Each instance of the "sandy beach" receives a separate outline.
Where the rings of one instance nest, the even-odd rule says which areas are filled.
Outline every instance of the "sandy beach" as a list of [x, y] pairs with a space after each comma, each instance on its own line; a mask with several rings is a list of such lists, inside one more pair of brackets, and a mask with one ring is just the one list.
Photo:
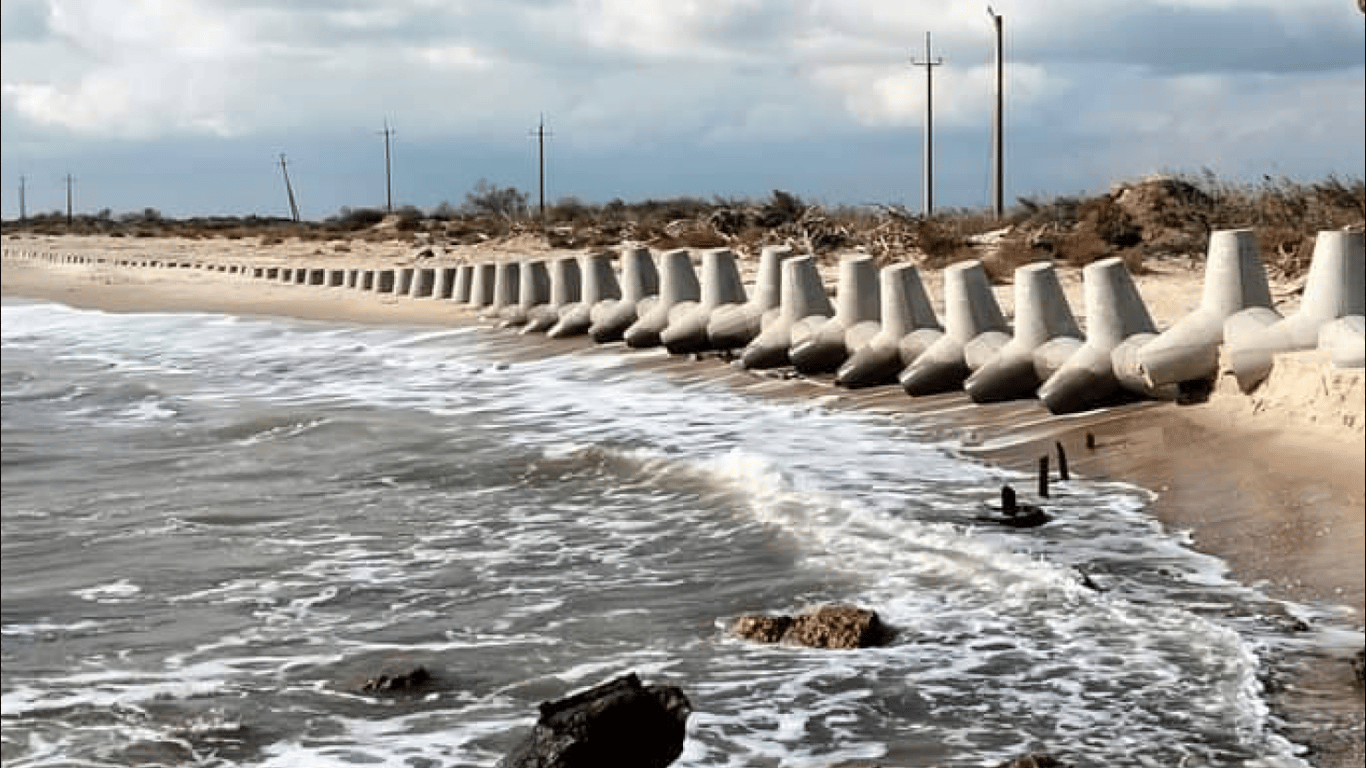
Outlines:
[[[1034, 400], [976, 407], [961, 393], [913, 399], [894, 386], [847, 392], [822, 379], [782, 379], [746, 372], [717, 359], [671, 358], [662, 352], [647, 365], [673, 376], [712, 378], [767, 397], [819, 398], [828, 405], [885, 412], [896, 418], [923, 418], [941, 426], [944, 439], [962, 451], [999, 465], [1027, 471], [1062, 444], [1075, 474], [1134, 483], [1156, 494], [1151, 508], [1168, 529], [1187, 532], [1192, 547], [1226, 560], [1232, 577], [1281, 600], [1341, 606], [1342, 618], [1359, 629], [1366, 618], [1366, 468], [1366, 390], [1362, 371], [1333, 371], [1307, 353], [1281, 361], [1270, 381], [1248, 396], [1223, 377], [1207, 403], [1143, 403], [1068, 417], [1053, 417]], [[357, 267], [412, 263], [412, 244], [360, 241], [325, 243], [289, 241], [265, 246], [254, 240], [197, 240], [166, 238], [50, 237], [11, 235], [4, 238], [3, 294], [107, 311], [209, 312], [281, 316], [349, 323], [445, 326], [480, 322], [470, 311], [449, 301], [397, 297], [345, 289], [295, 286], [194, 269], [127, 268], [10, 259], [10, 252], [31, 251], [227, 262], [267, 266], [298, 264]], [[1312, 746], [1315, 766], [1362, 765], [1363, 702], [1349, 662], [1359, 648], [1322, 648], [1321, 662], [1290, 680], [1277, 681], [1275, 700], [1293, 737]], [[1198, 267], [1174, 260], [1154, 263], [1134, 280], [1160, 328], [1165, 327], [1198, 304], [1202, 278]], [[446, 249], [442, 265], [526, 256], [545, 247], [531, 240]], [[587, 339], [559, 342], [490, 330], [533, 356], [587, 347]], [[1074, 314], [1082, 305], [1079, 269], [1059, 268]], [[1282, 313], [1293, 309], [1298, 298], [1295, 284], [1272, 283], [1272, 293]], [[926, 272], [925, 284], [938, 306], [940, 281], [936, 272]], [[1010, 314], [1011, 286], [996, 286], [997, 298]]]

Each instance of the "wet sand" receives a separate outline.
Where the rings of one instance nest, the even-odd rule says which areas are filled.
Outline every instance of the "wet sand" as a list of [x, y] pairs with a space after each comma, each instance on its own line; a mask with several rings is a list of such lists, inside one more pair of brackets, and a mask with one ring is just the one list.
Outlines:
[[[1035, 400], [976, 406], [961, 393], [911, 399], [895, 386], [849, 392], [820, 379], [784, 379], [744, 371], [715, 358], [671, 357], [661, 352], [637, 357], [642, 365], [679, 378], [717, 380], [758, 395], [779, 398], [820, 398], [825, 405], [879, 411], [937, 424], [944, 440], [964, 452], [1012, 469], [1031, 471], [1038, 458], [1064, 445], [1073, 474], [1133, 483], [1157, 493], [1151, 509], [1168, 529], [1188, 532], [1193, 547], [1226, 560], [1233, 578], [1259, 587], [1276, 599], [1342, 606], [1336, 619], [1360, 628], [1366, 615], [1366, 557], [1363, 552], [1366, 511], [1366, 447], [1359, 418], [1280, 407], [1273, 399], [1259, 400], [1222, 389], [1202, 404], [1141, 403], [1069, 417], [1053, 417]], [[163, 270], [4, 261], [3, 293], [107, 311], [191, 311], [281, 316], [349, 323], [450, 326], [480, 323], [473, 313], [448, 301], [403, 298], [345, 289], [296, 286], [196, 270]], [[1363, 698], [1349, 662], [1360, 645], [1317, 648], [1317, 661], [1290, 680], [1272, 697], [1293, 739], [1312, 746], [1311, 764], [1328, 767], [1363, 765]], [[1170, 272], [1140, 288], [1160, 326], [1172, 321], [1199, 296], [1200, 275]], [[488, 330], [510, 354], [534, 356], [587, 350], [587, 339], [558, 341]], [[390, 264], [410, 248], [391, 247], [389, 254], [347, 254], [351, 260]], [[620, 347], [608, 345], [586, 353], [611, 354]], [[316, 264], [317, 254], [290, 256]], [[135, 244], [146, 252], [158, 247], [145, 241]]]

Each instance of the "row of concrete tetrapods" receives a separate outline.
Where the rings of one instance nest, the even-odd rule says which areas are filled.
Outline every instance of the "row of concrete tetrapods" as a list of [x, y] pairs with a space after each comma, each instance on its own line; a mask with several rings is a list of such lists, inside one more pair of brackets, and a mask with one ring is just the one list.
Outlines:
[[[1320, 231], [1298, 311], [1283, 318], [1275, 309], [1252, 230], [1224, 230], [1211, 233], [1201, 305], [1160, 334], [1123, 262], [1117, 258], [1102, 259], [1083, 268], [1086, 334], [1082, 334], [1051, 263], [1031, 263], [1015, 270], [1013, 330], [997, 303], [981, 263], [971, 259], [944, 269], [942, 322], [932, 306], [915, 265], [900, 262], [878, 270], [870, 256], [855, 254], [841, 258], [833, 305], [812, 257], [782, 246], [762, 249], [755, 281], [747, 291], [734, 254], [726, 248], [704, 251], [698, 271], [687, 249], [665, 251], [656, 259], [646, 247], [624, 247], [619, 253], [425, 267], [365, 268], [277, 267], [121, 260], [116, 265], [202, 268], [291, 284], [343, 288], [457, 302], [504, 326], [561, 338], [587, 334], [597, 343], [623, 342], [634, 349], [661, 346], [675, 354], [738, 349], [738, 363], [751, 370], [791, 366], [805, 374], [833, 373], [837, 384], [851, 388], [898, 383], [913, 397], [964, 389], [976, 403], [1037, 397], [1054, 413], [1078, 412], [1138, 397], [1172, 398], [1182, 383], [1214, 379], [1222, 361], [1248, 392], [1268, 376], [1277, 353], [1318, 348], [1331, 366], [1356, 369], [1366, 365], [1366, 280], [1362, 232]], [[61, 260], [95, 259], [44, 255]]]

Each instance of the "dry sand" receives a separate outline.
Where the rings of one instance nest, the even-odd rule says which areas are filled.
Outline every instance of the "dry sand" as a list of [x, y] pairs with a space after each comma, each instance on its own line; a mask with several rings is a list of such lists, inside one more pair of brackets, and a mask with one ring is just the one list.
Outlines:
[[[893, 386], [849, 393], [820, 380], [777, 381], [716, 362], [661, 356], [652, 366], [675, 376], [715, 378], [770, 397], [822, 397], [828, 404], [918, 415], [934, 422], [966, 452], [1011, 468], [1028, 469], [1059, 442], [1066, 446], [1074, 473], [1130, 482], [1158, 493], [1151, 510], [1168, 528], [1189, 532], [1194, 547], [1226, 560], [1233, 577], [1283, 600], [1341, 605], [1348, 621], [1360, 629], [1366, 614], [1366, 558], [1363, 554], [1363, 523], [1366, 519], [1366, 406], [1362, 372], [1332, 372], [1308, 352], [1280, 361], [1271, 379], [1249, 397], [1222, 379], [1208, 402], [1198, 404], [1146, 403], [1063, 418], [1051, 416], [1035, 401], [973, 407], [962, 393], [912, 399]], [[352, 290], [278, 284], [214, 272], [17, 261], [4, 261], [3, 293], [110, 311], [200, 311], [283, 316], [344, 322], [447, 325], [477, 322], [467, 310], [448, 301], [402, 298]], [[415, 248], [401, 243], [288, 241], [271, 247], [257, 241], [8, 236], [4, 249], [270, 265], [360, 267], [411, 264]], [[1362, 765], [1363, 706], [1349, 663], [1354, 648], [1332, 648], [1273, 698], [1296, 738], [1313, 746], [1312, 763], [1326, 767]], [[1198, 305], [1203, 275], [1187, 263], [1167, 261], [1135, 279], [1159, 327], [1165, 327]], [[551, 254], [534, 240], [447, 249], [441, 264]], [[584, 347], [588, 342], [517, 339], [507, 341], [537, 355]], [[1079, 270], [1061, 269], [1060, 276], [1074, 311], [1082, 308]], [[1291, 285], [1272, 285], [1281, 312], [1292, 311], [1298, 297]], [[996, 293], [1008, 315], [1011, 309], [1011, 288], [1002, 285]], [[926, 287], [938, 302], [939, 276], [925, 274]], [[1303, 732], [1292, 727], [1299, 719], [1315, 723]], [[1095, 437], [1095, 450], [1085, 449], [1087, 432]]]

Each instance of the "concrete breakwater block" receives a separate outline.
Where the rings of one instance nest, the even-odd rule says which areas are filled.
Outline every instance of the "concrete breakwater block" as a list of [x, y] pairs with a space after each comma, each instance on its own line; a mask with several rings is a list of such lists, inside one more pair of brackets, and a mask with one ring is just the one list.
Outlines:
[[534, 308], [548, 302], [550, 291], [550, 277], [546, 262], [541, 259], [530, 259], [517, 263], [516, 302], [499, 310], [497, 314], [500, 327], [520, 327], [526, 324]]
[[[880, 323], [878, 332], [863, 345], [853, 350], [848, 360], [837, 369], [836, 384], [850, 388], [856, 388], [894, 383], [898, 373], [943, 332], [916, 267], [908, 262], [884, 267], [880, 275]], [[921, 344], [907, 360], [902, 357], [902, 341], [916, 334], [914, 342]]]
[[794, 325], [789, 356], [794, 367], [805, 374], [833, 372], [848, 359], [853, 350], [863, 346], [880, 331], [880, 300], [879, 275], [872, 257], [864, 254], [851, 254], [841, 258], [834, 316], [826, 319], [807, 318]]
[[468, 304], [470, 300], [474, 269], [473, 264], [461, 264], [456, 270], [454, 285], [450, 297], [451, 301], [461, 304]]
[[1084, 343], [1071, 354], [1055, 372], [1047, 376], [1036, 392], [1049, 411], [1058, 414], [1078, 412], [1112, 404], [1124, 398], [1124, 391], [1111, 360], [1115, 350], [1131, 338], [1143, 342], [1155, 336], [1155, 325], [1122, 259], [1111, 257], [1088, 264], [1082, 271], [1087, 331]]
[[578, 302], [581, 296], [582, 286], [581, 274], [577, 257], [562, 257], [549, 263], [549, 297], [547, 301], [532, 307], [528, 311], [526, 324], [522, 328], [521, 333], [546, 332], [559, 321], [561, 309]]
[[393, 293], [396, 280], [396, 271], [392, 269], [381, 269], [376, 272], [375, 292], [383, 294], [389, 294]]
[[648, 247], [630, 247], [622, 251], [620, 258], [620, 298], [605, 298], [594, 305], [590, 315], [592, 323], [589, 329], [589, 335], [597, 344], [623, 340], [624, 332], [639, 319], [641, 301], [658, 294], [659, 278], [657, 267]]
[[1299, 310], [1284, 318], [1268, 307], [1251, 307], [1230, 315], [1223, 324], [1224, 364], [1233, 373], [1242, 392], [1249, 392], [1269, 375], [1276, 354], [1313, 348], [1318, 345], [1320, 328], [1341, 317], [1366, 313], [1366, 248], [1362, 233], [1342, 230], [1318, 232]]
[[1317, 346], [1320, 352], [1326, 355], [1332, 365], [1337, 368], [1366, 368], [1366, 315], [1356, 314], [1339, 318], [1322, 326], [1319, 331]]
[[699, 301], [681, 301], [670, 310], [666, 326], [660, 334], [661, 342], [671, 354], [688, 354], [711, 349], [711, 340], [707, 332], [711, 316], [722, 307], [739, 307], [746, 303], [746, 295], [735, 255], [730, 249], [710, 249], [703, 253]]
[[781, 281], [780, 304], [777, 315], [741, 353], [740, 359], [743, 366], [750, 369], [763, 369], [784, 366], [790, 363], [791, 334], [793, 326], [803, 319], [815, 316], [825, 318], [833, 315], [833, 309], [824, 288], [814, 257], [805, 255], [783, 259], [781, 266]]
[[995, 355], [965, 379], [964, 388], [973, 401], [979, 403], [996, 402], [1033, 397], [1040, 383], [1082, 345], [1081, 334], [1053, 266], [1047, 263], [1031, 263], [1015, 269], [1015, 311], [1013, 336]]
[[406, 296], [410, 293], [413, 281], [414, 269], [409, 267], [396, 269], [396, 280], [393, 290], [393, 294], [397, 296]]
[[468, 304], [473, 308], [478, 309], [487, 308], [493, 304], [497, 270], [497, 264], [493, 262], [485, 262], [472, 265], [471, 291]]
[[1223, 342], [1224, 320], [1247, 307], [1272, 307], [1268, 282], [1259, 257], [1255, 235], [1251, 229], [1215, 231], [1211, 233], [1201, 302], [1199, 307], [1136, 351], [1135, 356], [1139, 373], [1149, 387], [1199, 380], [1212, 380], [1218, 372], [1219, 345]]
[[586, 334], [592, 324], [592, 308], [603, 300], [620, 300], [621, 290], [613, 269], [611, 253], [599, 253], [582, 256], [580, 266], [582, 284], [580, 300], [560, 308], [556, 322], [546, 331], [549, 338], [565, 338]]
[[412, 298], [424, 298], [431, 297], [435, 290], [436, 272], [434, 268], [423, 268], [414, 268], [412, 275], [412, 281], [408, 295]]
[[513, 260], [494, 263], [492, 302], [487, 307], [482, 316], [492, 318], [499, 318], [505, 309], [516, 306], [520, 296], [520, 281], [521, 265]]
[[707, 335], [712, 349], [741, 349], [759, 335], [765, 324], [777, 316], [781, 293], [781, 262], [796, 255], [792, 248], [785, 246], [766, 246], [761, 249], [755, 283], [752, 288], [749, 300], [743, 304], [718, 307], [710, 316], [707, 327]]
[[658, 346], [662, 343], [661, 335], [668, 323], [670, 310], [679, 303], [690, 301], [695, 302], [700, 299], [700, 286], [689, 251], [685, 249], [676, 249], [663, 253], [660, 258], [660, 288], [657, 300], [650, 302], [638, 302], [639, 317], [623, 334], [624, 343], [633, 348], [646, 348]]
[[980, 262], [976, 260], [968, 260], [950, 266], [944, 270], [945, 331], [905, 368], [897, 379], [908, 394], [918, 396], [942, 393], [960, 388], [973, 369], [1009, 341], [1006, 321], [991, 289], [988, 278]]

